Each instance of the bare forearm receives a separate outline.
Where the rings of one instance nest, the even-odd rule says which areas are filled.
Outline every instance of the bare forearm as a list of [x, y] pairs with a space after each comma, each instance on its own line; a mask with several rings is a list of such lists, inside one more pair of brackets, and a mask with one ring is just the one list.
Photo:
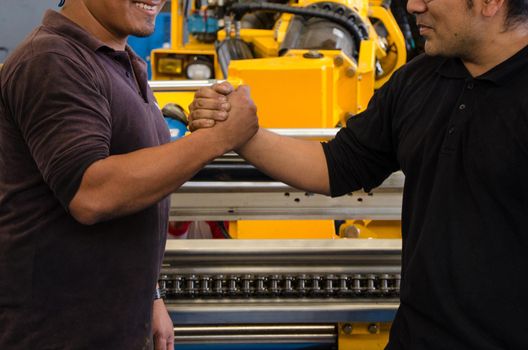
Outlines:
[[258, 168], [273, 178], [286, 183], [294, 187], [311, 192], [326, 194], [330, 193], [328, 170], [322, 146], [319, 142], [302, 140], [281, 136], [261, 128], [253, 138], [241, 148], [237, 150], [238, 153]]
[[166, 145], [139, 150], [128, 154], [112, 156], [94, 163], [86, 171], [83, 177], [80, 188], [70, 203], [70, 211], [75, 218], [83, 223], [90, 224], [133, 213], [143, 209], [154, 204], [178, 188], [206, 164], [216, 157], [222, 154], [225, 150], [210, 137], [211, 131], [203, 130]]

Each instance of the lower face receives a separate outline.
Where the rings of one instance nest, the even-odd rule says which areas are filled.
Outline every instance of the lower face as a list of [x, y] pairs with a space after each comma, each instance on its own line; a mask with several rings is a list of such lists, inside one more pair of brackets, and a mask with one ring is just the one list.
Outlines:
[[86, 0], [93, 15], [97, 18], [100, 23], [117, 36], [124, 37], [131, 35], [142, 37], [151, 35], [154, 31], [155, 27], [155, 20], [157, 15], [167, 0], [143, 0], [139, 1], [129, 0]]
[[[477, 37], [476, 24], [469, 8], [464, 1], [456, 1], [460, 4], [454, 8], [445, 4], [435, 3], [437, 1], [433, 1], [429, 3], [427, 12], [418, 16], [418, 23], [422, 22], [424, 25], [420, 27], [420, 34], [425, 38], [425, 52], [429, 55], [437, 55], [449, 57], [459, 57], [463, 58], [473, 51]], [[441, 6], [444, 8], [437, 8], [436, 4]]]
[[134, 17], [135, 15], [134, 31], [131, 35], [139, 36], [139, 37], [151, 35], [154, 31], [155, 27], [155, 21], [156, 17], [161, 10], [166, 1], [167, 0], [162, 0], [155, 4], [152, 2], [150, 4], [143, 2], [137, 1], [133, 1], [133, 10], [135, 10]]

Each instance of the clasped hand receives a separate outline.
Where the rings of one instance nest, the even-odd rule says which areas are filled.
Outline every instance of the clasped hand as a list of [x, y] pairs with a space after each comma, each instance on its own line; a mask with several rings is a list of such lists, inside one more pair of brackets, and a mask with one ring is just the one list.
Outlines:
[[237, 149], [242, 146], [257, 132], [259, 127], [257, 113], [257, 109], [250, 95], [249, 87], [242, 85], [235, 90], [227, 81], [219, 84], [215, 84], [210, 87], [205, 87], [198, 90], [193, 101], [189, 106], [190, 113], [189, 118], [189, 129], [193, 132], [197, 130], [212, 128], [216, 136], [220, 136], [228, 149]]

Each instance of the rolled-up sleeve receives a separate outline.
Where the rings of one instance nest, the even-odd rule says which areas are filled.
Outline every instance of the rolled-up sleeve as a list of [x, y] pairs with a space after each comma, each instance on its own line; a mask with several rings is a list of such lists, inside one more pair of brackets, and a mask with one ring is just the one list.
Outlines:
[[393, 136], [392, 117], [392, 105], [394, 97], [392, 93], [391, 83], [389, 82], [373, 96], [366, 110], [362, 113], [349, 119], [347, 123], [347, 127], [340, 130], [334, 139], [327, 143], [323, 143], [323, 147], [326, 158], [330, 180], [331, 195], [335, 197], [363, 188], [367, 192], [378, 186], [393, 172], [399, 169], [396, 153], [397, 146]]
[[48, 53], [33, 57], [21, 63], [13, 76], [8, 81], [6, 90], [14, 94], [7, 99], [12, 102], [9, 108], [30, 153], [44, 180], [64, 207], [66, 209], [79, 187], [85, 170], [94, 162], [109, 156], [112, 127], [109, 103], [95, 77], [95, 73], [88, 71], [72, 59], [58, 53]]

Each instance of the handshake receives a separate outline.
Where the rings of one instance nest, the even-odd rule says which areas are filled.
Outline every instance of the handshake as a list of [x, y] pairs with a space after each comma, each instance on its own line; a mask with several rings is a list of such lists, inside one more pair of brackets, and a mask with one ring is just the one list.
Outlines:
[[190, 113], [188, 119], [189, 130], [193, 132], [201, 132], [205, 131], [213, 133], [214, 139], [223, 144], [227, 151], [238, 149], [247, 143], [257, 132], [259, 128], [257, 113], [257, 109], [250, 96], [250, 91], [248, 86], [242, 85], [235, 90], [233, 86], [227, 82], [224, 82], [219, 84], [215, 84], [210, 87], [201, 88], [196, 93], [193, 101], [189, 106]]

